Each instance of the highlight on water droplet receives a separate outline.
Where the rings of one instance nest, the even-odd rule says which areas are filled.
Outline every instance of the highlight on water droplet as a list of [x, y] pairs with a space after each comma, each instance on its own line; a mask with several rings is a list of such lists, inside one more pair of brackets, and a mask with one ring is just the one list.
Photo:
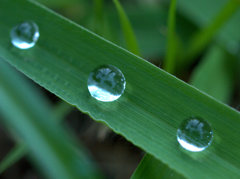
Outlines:
[[104, 65], [100, 67], [91, 72], [88, 79], [88, 89], [91, 95], [91, 96], [100, 101], [107, 102], [109, 102], [117, 100], [124, 92], [126, 84], [126, 82], [125, 78], [123, 74], [119, 69], [114, 66], [110, 65]]
[[204, 150], [211, 144], [213, 137], [213, 132], [211, 127], [208, 122], [200, 118], [193, 117], [193, 118], [188, 119], [183, 121], [177, 131], [177, 139], [180, 145], [185, 149], [189, 151], [195, 152], [199, 152]]
[[26, 21], [24, 22], [23, 22], [14, 27], [13, 28], [10, 33], [11, 41], [14, 46], [20, 49], [28, 49], [34, 46], [36, 43], [40, 35], [39, 33], [39, 29], [37, 25], [37, 24], [32, 21]]

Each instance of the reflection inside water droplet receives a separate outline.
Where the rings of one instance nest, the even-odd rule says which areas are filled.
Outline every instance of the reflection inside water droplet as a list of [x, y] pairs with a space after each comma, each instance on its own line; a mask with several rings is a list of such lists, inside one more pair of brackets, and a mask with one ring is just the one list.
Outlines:
[[213, 136], [213, 133], [210, 125], [204, 120], [200, 118], [191, 118], [182, 122], [179, 129], [177, 131], [177, 139], [179, 143], [184, 149], [194, 152], [199, 152], [204, 150], [211, 144]]
[[109, 102], [116, 100], [124, 93], [126, 82], [125, 78], [122, 72], [117, 68], [111, 65], [105, 65], [96, 69], [92, 72], [90, 74], [88, 80], [88, 89], [91, 95], [91, 96], [100, 101]]
[[13, 28], [10, 33], [11, 41], [14, 46], [21, 49], [28, 49], [34, 46], [36, 43], [40, 35], [39, 32], [38, 26], [32, 21], [26, 21], [14, 27]]

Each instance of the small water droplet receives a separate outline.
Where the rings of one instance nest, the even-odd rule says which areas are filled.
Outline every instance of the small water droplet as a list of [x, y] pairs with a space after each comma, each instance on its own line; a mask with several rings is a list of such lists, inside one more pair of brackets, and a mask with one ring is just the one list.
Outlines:
[[91, 95], [91, 96], [100, 101], [109, 102], [116, 100], [124, 93], [126, 82], [125, 78], [123, 74], [119, 69], [114, 66], [110, 65], [105, 65], [96, 69], [92, 72], [90, 74], [88, 80], [88, 89]]
[[184, 120], [177, 131], [177, 139], [180, 145], [185, 149], [189, 151], [195, 152], [199, 152], [204, 150], [211, 144], [213, 136], [213, 134], [211, 126], [204, 120], [200, 118], [189, 118], [191, 119]]
[[14, 46], [21, 49], [28, 49], [34, 46], [36, 43], [40, 35], [39, 32], [38, 26], [32, 21], [26, 21], [14, 27], [13, 28], [10, 33], [11, 41]]

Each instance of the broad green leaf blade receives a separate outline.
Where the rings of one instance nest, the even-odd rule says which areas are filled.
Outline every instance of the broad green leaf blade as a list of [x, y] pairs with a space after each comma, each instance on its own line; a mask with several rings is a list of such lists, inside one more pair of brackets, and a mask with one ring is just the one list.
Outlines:
[[221, 48], [214, 46], [209, 51], [206, 55], [203, 60], [197, 67], [194, 71], [193, 75], [191, 79], [191, 84], [192, 84], [199, 89], [216, 98], [223, 102], [228, 103], [230, 98], [233, 91], [233, 71], [231, 67], [231, 65], [233, 61]]
[[170, 73], [174, 73], [175, 67], [176, 49], [177, 42], [176, 37], [176, 31], [175, 33], [176, 26], [175, 28], [176, 22], [176, 8], [177, 0], [171, 0], [170, 7], [168, 15], [168, 24], [167, 41], [167, 50], [165, 62], [165, 70]]
[[[1, 0], [0, 5], [1, 9], [0, 14], [0, 21], [2, 22], [0, 30], [0, 56], [5, 59], [28, 76], [44, 87], [70, 103], [77, 106], [81, 111], [86, 112], [94, 119], [98, 121], [102, 121], [109, 125], [114, 131], [126, 137], [127, 139], [162, 161], [181, 174], [189, 178], [202, 178], [207, 175], [211, 178], [240, 177], [240, 163], [235, 159], [240, 157], [238, 132], [240, 127], [240, 113], [206, 95], [201, 92], [127, 51], [97, 36], [83, 28], [61, 17], [41, 6], [30, 1], [17, 1]], [[90, 96], [87, 87], [88, 76], [91, 71], [103, 64], [110, 64], [119, 68], [123, 73], [127, 81], [126, 89], [123, 95], [116, 102], [105, 103], [97, 101]], [[185, 152], [178, 146], [176, 138], [176, 131], [182, 120], [196, 115], [202, 117], [210, 123], [214, 132], [214, 142], [206, 151], [196, 154]], [[40, 31], [40, 38], [36, 46], [28, 50], [20, 50], [13, 47], [10, 42], [8, 34], [13, 26], [29, 17], [38, 24]], [[18, 14], [16, 17], [11, 14]]]
[[70, 179], [85, 178], [97, 178], [97, 171], [92, 163], [88, 159], [82, 148], [73, 141], [59, 125], [54, 121], [54, 117], [48, 118], [51, 114], [49, 109], [45, 105], [44, 100], [35, 95], [36, 91], [32, 89], [27, 82], [20, 78], [17, 73], [12, 70], [1, 58], [0, 61], [0, 110], [4, 117], [4, 121], [7, 125], [12, 127], [23, 140], [30, 151], [30, 153], [35, 160], [37, 165], [43, 170], [48, 178]]
[[114, 3], [118, 12], [121, 25], [123, 33], [124, 33], [125, 39], [127, 45], [127, 49], [133, 53], [137, 55], [140, 55], [140, 51], [138, 45], [133, 29], [129, 20], [121, 5], [118, 0], [113, 0]]
[[142, 160], [133, 174], [131, 178], [132, 179], [150, 178], [153, 179], [184, 179], [184, 177], [177, 173], [173, 170], [168, 167], [168, 166], [164, 164], [160, 161], [154, 158], [153, 156], [146, 154]]
[[11, 166], [24, 156], [26, 154], [27, 150], [25, 145], [21, 143], [22, 144], [17, 144], [2, 160], [0, 163], [0, 174], [2, 173]]

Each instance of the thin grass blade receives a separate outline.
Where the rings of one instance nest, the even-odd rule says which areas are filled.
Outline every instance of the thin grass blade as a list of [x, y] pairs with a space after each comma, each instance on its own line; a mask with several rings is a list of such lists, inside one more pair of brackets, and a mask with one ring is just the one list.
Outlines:
[[168, 15], [168, 20], [167, 45], [167, 50], [166, 54], [165, 65], [164, 69], [168, 72], [173, 74], [175, 69], [176, 51], [177, 44], [175, 28], [176, 24], [176, 8], [177, 0], [171, 0], [170, 7]]
[[124, 33], [125, 39], [127, 45], [127, 49], [133, 53], [140, 56], [140, 52], [136, 38], [135, 34], [134, 33], [133, 29], [129, 20], [123, 8], [118, 0], [113, 0], [114, 3], [118, 12], [121, 25], [123, 33]]

